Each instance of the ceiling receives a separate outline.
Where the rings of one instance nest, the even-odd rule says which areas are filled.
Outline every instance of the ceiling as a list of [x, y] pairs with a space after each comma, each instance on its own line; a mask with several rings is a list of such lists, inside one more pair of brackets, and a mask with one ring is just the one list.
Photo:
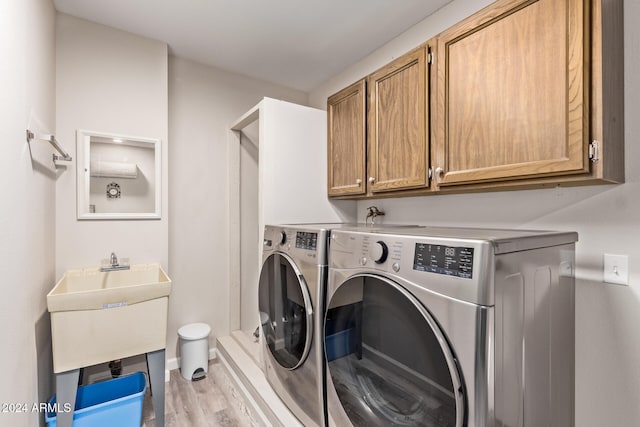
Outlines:
[[171, 54], [236, 73], [308, 92], [433, 13], [452, 0], [194, 0], [53, 0], [58, 11], [167, 43]]

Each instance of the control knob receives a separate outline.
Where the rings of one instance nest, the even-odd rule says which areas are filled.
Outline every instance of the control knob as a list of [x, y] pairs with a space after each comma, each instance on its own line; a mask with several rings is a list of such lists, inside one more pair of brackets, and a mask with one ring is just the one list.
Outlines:
[[281, 245], [286, 243], [287, 239], [286, 231], [282, 230], [279, 235], [279, 242]]
[[371, 245], [369, 252], [369, 257], [373, 260], [378, 264], [384, 263], [386, 261], [388, 254], [388, 248], [386, 244], [382, 241], [378, 241]]

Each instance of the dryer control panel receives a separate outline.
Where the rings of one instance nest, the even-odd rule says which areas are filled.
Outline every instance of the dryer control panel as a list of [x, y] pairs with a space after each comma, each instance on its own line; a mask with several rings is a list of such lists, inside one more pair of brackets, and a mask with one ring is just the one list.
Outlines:
[[493, 292], [490, 280], [492, 271], [488, 268], [493, 256], [493, 247], [490, 241], [475, 239], [465, 239], [455, 236], [450, 238], [442, 235], [430, 235], [429, 230], [400, 228], [391, 230], [374, 231], [362, 230], [332, 230], [329, 251], [329, 273], [340, 270], [342, 274], [350, 275], [362, 273], [380, 275], [412, 283], [417, 287], [427, 289], [454, 298], [482, 305], [493, 305]]
[[429, 272], [470, 279], [473, 277], [473, 259], [474, 249], [469, 247], [457, 247], [425, 243], [416, 243], [415, 246], [413, 266], [413, 270]]

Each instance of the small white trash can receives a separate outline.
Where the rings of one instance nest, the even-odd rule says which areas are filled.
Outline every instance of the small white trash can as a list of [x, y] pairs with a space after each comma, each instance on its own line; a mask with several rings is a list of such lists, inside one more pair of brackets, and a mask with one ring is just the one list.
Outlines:
[[180, 365], [181, 375], [187, 380], [198, 380], [203, 379], [208, 371], [208, 357], [209, 353], [208, 338], [211, 330], [210, 326], [204, 323], [194, 323], [183, 326], [179, 328], [178, 333], [180, 340]]

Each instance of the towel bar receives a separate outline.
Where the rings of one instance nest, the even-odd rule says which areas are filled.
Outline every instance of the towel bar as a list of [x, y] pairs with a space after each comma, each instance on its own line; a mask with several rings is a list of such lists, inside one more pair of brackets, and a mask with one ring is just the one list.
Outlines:
[[27, 142], [31, 142], [31, 140], [36, 139], [43, 140], [49, 142], [60, 155], [53, 154], [53, 160], [54, 162], [58, 160], [67, 161], [72, 161], [72, 157], [60, 146], [54, 135], [44, 134], [37, 134], [27, 129], [26, 134]]

